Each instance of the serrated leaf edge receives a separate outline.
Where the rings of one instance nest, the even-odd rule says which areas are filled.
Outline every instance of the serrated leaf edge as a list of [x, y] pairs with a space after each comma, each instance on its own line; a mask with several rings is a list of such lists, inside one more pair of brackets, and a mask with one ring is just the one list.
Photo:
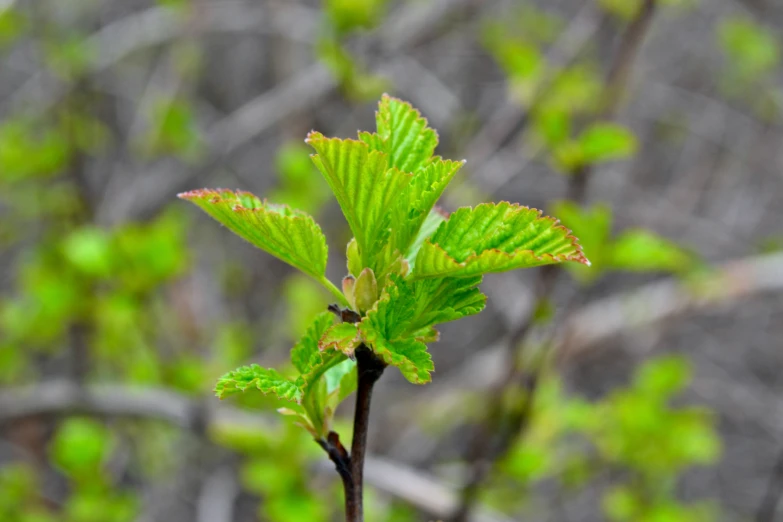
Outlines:
[[[487, 253], [491, 252], [510, 259], [517, 255], [528, 252], [533, 258], [550, 263], [558, 263], [568, 261], [577, 262], [588, 266], [592, 264], [584, 254], [581, 245], [570, 229], [561, 224], [558, 219], [550, 216], [544, 216], [542, 210], [502, 200], [490, 205], [498, 205], [506, 202], [511, 208], [519, 210], [533, 210], [537, 212], [537, 218], [552, 222], [552, 228], [564, 231], [565, 237], [575, 249], [577, 253], [564, 256], [545, 253], [540, 255], [535, 255], [531, 249], [517, 250], [511, 253], [495, 248], [486, 249], [479, 253], [471, 254], [464, 262], [459, 262], [446, 252], [444, 248], [428, 239], [424, 242], [442, 253], [443, 257], [453, 266], [455, 270], [436, 274], [428, 274], [424, 277], [416, 277], [415, 270], [410, 279], [413, 280], [434, 277], [467, 277], [457, 274], [453, 274]], [[473, 207], [467, 206], [462, 208], [476, 209]], [[471, 276], [479, 274], [468, 274]], [[476, 207], [488, 204], [481, 204]]]

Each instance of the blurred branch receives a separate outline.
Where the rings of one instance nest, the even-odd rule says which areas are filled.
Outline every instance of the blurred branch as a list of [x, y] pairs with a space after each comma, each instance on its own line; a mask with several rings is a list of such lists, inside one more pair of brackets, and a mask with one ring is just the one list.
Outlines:
[[[622, 36], [615, 55], [610, 63], [605, 80], [605, 88], [603, 96], [603, 107], [598, 119], [613, 119], [625, 96], [631, 70], [643, 42], [648, 32], [654, 16], [656, 7], [656, 0], [644, 0], [638, 13], [625, 30]], [[587, 182], [593, 170], [593, 165], [587, 164], [577, 169], [570, 175], [567, 196], [569, 200], [582, 204], [587, 196]]]
[[[82, 389], [75, 383], [63, 380], [54, 380], [29, 386], [6, 389], [0, 392], [0, 424], [12, 422], [28, 416], [81, 413], [91, 415], [114, 417], [118, 416], [162, 420], [187, 430], [205, 433], [216, 427], [241, 425], [256, 430], [273, 431], [278, 421], [263, 414], [240, 409], [214, 400], [204, 401], [189, 398], [177, 392], [160, 388], [147, 388], [118, 385], [89, 385]], [[456, 493], [435, 479], [408, 467], [368, 455], [366, 459], [364, 477], [367, 483], [434, 516], [445, 517], [457, 503]], [[204, 483], [198, 506], [198, 522], [209, 520], [215, 522], [230, 521], [228, 505], [236, 495], [237, 481], [214, 478], [227, 471], [223, 468]], [[507, 518], [481, 508], [471, 520], [475, 522], [511, 522]]]
[[[466, 157], [475, 167], [474, 179], [480, 182], [486, 180], [487, 176], [482, 174], [484, 164], [488, 162], [497, 151], [510, 143], [513, 138], [526, 127], [528, 116], [532, 107], [536, 105], [536, 100], [532, 102], [527, 110], [514, 100], [506, 99], [488, 119], [467, 147]], [[566, 66], [575, 58], [598, 28], [599, 20], [594, 4], [588, 1], [564, 29], [558, 39], [546, 53], [545, 62], [548, 66], [549, 73], [537, 90], [537, 97], [546, 92], [555, 75], [550, 71], [556, 71]]]
[[[738, 306], [738, 301], [767, 293], [783, 292], [783, 252], [733, 260], [714, 267], [699, 279], [698, 285], [670, 278], [648, 284], [631, 291], [617, 294], [594, 301], [574, 311], [566, 320], [554, 340], [554, 348], [564, 362], [581, 357], [596, 346], [618, 335], [673, 319], [685, 319], [688, 315], [727, 305]], [[499, 343], [492, 348], [475, 352], [447, 377], [434, 385], [432, 391], [424, 391], [415, 398], [418, 403], [435, 404], [440, 415], [458, 414], [462, 404], [457, 398], [446, 406], [437, 398], [457, 393], [457, 389], [464, 391], [469, 381], [471, 392], [489, 388], [499, 381], [507, 366], [502, 361], [503, 347]], [[399, 404], [399, 411], [409, 411], [415, 407], [409, 404]]]
[[[366, 462], [367, 468], [365, 473], [367, 481], [379, 489], [404, 500], [438, 519], [442, 519], [448, 516], [457, 508], [459, 500], [457, 492], [441, 483], [437, 479], [419, 471], [388, 460], [376, 457], [368, 457]], [[470, 522], [511, 522], [512, 519], [486, 508], [481, 507], [470, 517]]]
[[[337, 87], [338, 83], [325, 65], [320, 62], [315, 62], [292, 78], [255, 98], [214, 124], [205, 134], [211, 150], [207, 159], [198, 169], [172, 168], [171, 163], [138, 177], [127, 186], [104, 198], [104, 204], [99, 215], [99, 221], [113, 223], [124, 219], [131, 215], [148, 215], [176, 193], [187, 189], [192, 180], [218, 170], [228, 156], [296, 111], [300, 111], [316, 105]], [[432, 27], [450, 11], [470, 5], [476, 0], [439, 0], [425, 4], [416, 2], [409, 4], [379, 29], [382, 61], [374, 72], [380, 74], [393, 71], [408, 59], [404, 56], [395, 55], [413, 46], [423, 37], [432, 34]]]
[[[113, 66], [134, 53], [146, 48], [157, 46], [173, 41], [188, 33], [188, 18], [178, 11], [162, 6], [156, 6], [130, 15], [105, 25], [86, 40], [86, 46], [98, 53], [86, 72], [94, 74]], [[316, 11], [299, 6], [283, 6], [279, 9], [265, 9], [244, 1], [221, 0], [199, 5], [198, 31], [202, 33], [247, 32], [279, 35], [306, 43], [311, 43], [317, 27], [319, 17]], [[62, 83], [48, 71], [38, 71], [10, 96], [7, 102], [10, 106], [32, 107], [39, 112], [47, 111], [71, 86]]]
[[[202, 422], [201, 406], [196, 402], [176, 392], [158, 388], [146, 388], [118, 385], [89, 385], [83, 389], [76, 383], [64, 380], [54, 380], [21, 388], [9, 389], [0, 392], [0, 423], [10, 421], [29, 416], [70, 412], [80, 412], [104, 416], [120, 416], [152, 418], [166, 421], [185, 429], [193, 429]], [[238, 410], [232, 411], [222, 407], [205, 412], [209, 417], [213, 417], [212, 422], [229, 420], [224, 416], [235, 417], [240, 420], [251, 416]]]
[[240, 492], [239, 485], [237, 481], [235, 467], [226, 465], [211, 473], [204, 481], [196, 506], [196, 517], [195, 522], [232, 522], [234, 518], [234, 504]]
[[[468, 479], [462, 491], [460, 505], [451, 518], [452, 522], [466, 522], [471, 509], [478, 499], [480, 489], [499, 461], [523, 434], [530, 423], [540, 375], [540, 368], [528, 368], [529, 363], [522, 356], [535, 321], [535, 311], [551, 297], [562, 270], [555, 266], [540, 267], [536, 285], [536, 305], [511, 331], [504, 346], [504, 353], [507, 360], [503, 375], [493, 388], [487, 401], [486, 416], [471, 440], [466, 455], [468, 470]], [[644, 0], [639, 12], [626, 29], [620, 39], [615, 56], [611, 59], [605, 81], [604, 103], [600, 118], [612, 118], [625, 92], [631, 68], [651, 24], [655, 9], [655, 0]], [[582, 205], [587, 195], [587, 185], [592, 169], [592, 165], [587, 165], [570, 174], [566, 197]], [[523, 398], [519, 401], [508, 401], [509, 394], [518, 390]]]
[[783, 290], [783, 253], [776, 253], [731, 261], [718, 266], [698, 280], [698, 284], [670, 279], [649, 284], [630, 292], [594, 301], [571, 316], [556, 341], [560, 356], [568, 359], [579, 356], [589, 348], [620, 333], [725, 303], [729, 303], [758, 294]]
[[780, 502], [781, 496], [783, 496], [783, 450], [776, 460], [770, 476], [765, 494], [758, 509], [755, 522], [775, 522], [777, 509]]

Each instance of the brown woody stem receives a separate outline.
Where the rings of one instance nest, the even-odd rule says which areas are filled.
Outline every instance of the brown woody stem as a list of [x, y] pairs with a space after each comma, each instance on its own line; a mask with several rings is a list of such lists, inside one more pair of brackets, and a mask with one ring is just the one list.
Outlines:
[[346, 522], [363, 522], [363, 472], [367, 443], [371, 398], [374, 385], [381, 376], [386, 366], [367, 346], [361, 345], [356, 349], [355, 354], [357, 362], [358, 382], [354, 420], [354, 427], [350, 461], [352, 484], [350, 491], [346, 487]]

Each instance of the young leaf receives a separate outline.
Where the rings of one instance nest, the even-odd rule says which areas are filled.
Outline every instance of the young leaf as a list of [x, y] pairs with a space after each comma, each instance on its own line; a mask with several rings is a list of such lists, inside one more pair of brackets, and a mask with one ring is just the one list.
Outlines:
[[465, 277], [568, 261], [574, 261], [589, 265], [575, 237], [571, 236], [569, 230], [559, 225], [555, 219], [541, 216], [541, 211], [505, 202], [495, 204], [482, 204], [473, 208], [465, 207], [454, 212], [446, 222], [441, 225], [432, 237], [424, 242], [417, 256], [412, 279], [452, 276]]
[[631, 229], [625, 231], [616, 238], [611, 247], [609, 258], [609, 265], [615, 268], [633, 271], [664, 271], [677, 272], [692, 266], [694, 258], [678, 245], [649, 231], [641, 229]]
[[415, 267], [415, 260], [418, 253], [425, 240], [429, 239], [437, 230], [442, 223], [446, 221], [447, 218], [439, 209], [435, 208], [429, 212], [418, 232], [413, 242], [410, 246], [406, 255], [408, 261], [411, 268]]
[[411, 327], [418, 330], [424, 327], [451, 321], [479, 313], [485, 308], [487, 297], [477, 288], [483, 277], [480, 276], [469, 277], [429, 278], [411, 282], [416, 304], [416, 314]]
[[611, 123], [596, 123], [588, 128], [580, 135], [579, 140], [583, 161], [587, 164], [592, 164], [627, 158], [633, 155], [638, 147], [635, 135], [625, 127]]
[[386, 364], [398, 367], [403, 376], [410, 382], [416, 384], [425, 384], [431, 381], [430, 372], [434, 371], [434, 366], [430, 355], [425, 344], [411, 338], [403, 338], [392, 342], [381, 337], [370, 327], [364, 327], [363, 332], [368, 343], [373, 344], [373, 350]]
[[[392, 246], [398, 251], [408, 256], [425, 224], [438, 223], [444, 220], [439, 212], [435, 212], [435, 217], [431, 218], [433, 208], [446, 188], [463, 165], [465, 161], [459, 162], [435, 158], [417, 173], [405, 192], [399, 195], [393, 213]], [[437, 224], [430, 233], [435, 231]]]
[[438, 137], [437, 132], [427, 126], [427, 120], [414, 108], [408, 103], [384, 94], [380, 102], [376, 117], [377, 134], [361, 132], [358, 137], [373, 149], [384, 152], [390, 156], [390, 165], [404, 172], [415, 173], [430, 160], [438, 143]]
[[380, 250], [388, 232], [390, 218], [389, 210], [396, 197], [402, 192], [411, 180], [411, 176], [389, 166], [389, 157], [384, 153], [370, 150], [369, 146], [361, 141], [326, 138], [318, 132], [311, 132], [306, 140], [318, 153], [312, 157], [314, 163], [323, 174], [336, 197], [356, 239], [363, 266], [372, 266], [375, 254]]
[[355, 362], [350, 366], [350, 370], [343, 374], [337, 389], [337, 394], [335, 407], [338, 405], [357, 389], [358, 385], [358, 375], [356, 371], [353, 371], [355, 367]]
[[602, 270], [606, 268], [608, 254], [611, 252], [612, 210], [604, 204], [597, 204], [587, 208], [571, 201], [560, 201], [553, 204], [552, 211], [560, 219], [564, 226], [572, 230], [578, 238], [584, 254], [590, 259], [592, 264], [589, 268], [583, 265], [575, 264], [567, 264], [567, 268], [579, 281], [587, 282], [599, 276]]
[[244, 366], [226, 374], [219, 379], [215, 389], [216, 395], [221, 399], [231, 394], [245, 391], [251, 388], [256, 388], [265, 394], [273, 393], [280, 399], [298, 402], [302, 396], [302, 390], [298, 385], [283, 376], [273, 369], [265, 369], [256, 364]]
[[757, 79], [773, 71], [778, 65], [783, 53], [775, 35], [762, 25], [744, 17], [729, 17], [721, 23], [718, 34], [723, 51], [729, 59], [731, 65], [742, 79], [749, 80]]
[[409, 381], [419, 384], [429, 382], [429, 372], [433, 370], [432, 362], [424, 344], [414, 339], [408, 334], [416, 313], [414, 295], [401, 278], [394, 276], [384, 290], [382, 296], [359, 324], [359, 330], [365, 343], [389, 365], [397, 366]]
[[354, 350], [361, 342], [361, 338], [356, 325], [349, 323], [339, 323], [332, 326], [325, 331], [318, 343], [319, 349], [323, 351], [330, 350], [336, 350], [347, 355], [353, 354]]
[[268, 203], [247, 192], [239, 191], [201, 189], [179, 194], [179, 197], [193, 202], [218, 221], [247, 241], [319, 280], [324, 280], [327, 260], [327, 247], [325, 238], [320, 228], [310, 216], [305, 213], [285, 206]]
[[334, 324], [335, 317], [332, 313], [327, 311], [318, 315], [302, 337], [292, 349], [290, 354], [292, 365], [302, 374], [306, 373], [312, 368], [311, 359], [316, 354], [320, 354], [319, 345], [319, 341], [326, 330]]

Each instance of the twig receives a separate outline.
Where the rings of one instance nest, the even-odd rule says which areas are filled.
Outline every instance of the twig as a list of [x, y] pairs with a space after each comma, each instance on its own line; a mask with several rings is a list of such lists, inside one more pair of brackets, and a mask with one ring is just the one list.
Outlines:
[[[475, 165], [476, 177], [480, 182], [484, 179], [481, 175], [481, 168], [501, 148], [510, 142], [516, 134], [524, 129], [528, 122], [527, 117], [530, 113], [513, 100], [508, 99], [492, 114], [467, 147], [467, 157], [471, 163]], [[584, 6], [564, 30], [546, 54], [546, 63], [550, 65], [550, 70], [556, 70], [565, 66], [572, 61], [598, 27], [598, 18], [595, 7], [592, 2], [585, 2]], [[549, 73], [536, 91], [536, 98], [540, 98], [555, 76]], [[529, 106], [535, 106], [539, 100], [534, 100]]]
[[[404, 499], [412, 505], [422, 510], [435, 519], [445, 519], [458, 507], [459, 499], [457, 492], [452, 488], [446, 486], [433, 477], [395, 462], [377, 457], [368, 457], [366, 461], [367, 467], [366, 474], [367, 481], [375, 487], [396, 497]], [[470, 518], [470, 522], [512, 522], [512, 519], [484, 506], [478, 506]]]
[[358, 382], [350, 461], [353, 486], [350, 492], [353, 498], [349, 498], [349, 492], [346, 488], [346, 522], [363, 522], [363, 475], [369, 425], [370, 404], [374, 385], [381, 376], [385, 368], [385, 364], [367, 346], [361, 345], [355, 352], [357, 362]]
[[[162, 201], [167, 201], [171, 194], [186, 190], [193, 179], [218, 170], [228, 156], [296, 111], [300, 111], [316, 104], [336, 88], [338, 84], [324, 63], [315, 62], [292, 78], [255, 98], [214, 124], [206, 133], [205, 141], [211, 145], [208, 159], [198, 168], [169, 170], [170, 164], [154, 170], [136, 179], [128, 186], [117, 189], [115, 197], [107, 196], [98, 214], [100, 223], [115, 223], [133, 217], [145, 216], [158, 209]], [[432, 24], [440, 20], [448, 11], [466, 6], [476, 0], [439, 0], [425, 4], [414, 3], [402, 10], [379, 30], [382, 53], [381, 64], [373, 72], [379, 74], [400, 68], [398, 61], [406, 58], [390, 59], [416, 43], [424, 36], [432, 33]]]
[[[159, 5], [130, 15], [105, 25], [86, 40], [85, 45], [98, 52], [96, 59], [89, 64], [88, 72], [97, 73], [113, 66], [132, 54], [142, 49], [166, 43], [178, 38], [187, 30], [187, 21], [176, 11]], [[318, 14], [300, 6], [288, 6], [281, 10], [251, 9], [252, 3], [222, 0], [198, 6], [202, 11], [199, 30], [203, 32], [256, 32], [264, 34], [277, 34], [310, 44], [317, 27]], [[72, 87], [60, 83], [47, 71], [40, 71], [32, 76], [8, 98], [8, 106], [24, 106], [40, 113], [44, 112]], [[31, 98], [35, 98], [35, 103], [31, 103]]]
[[335, 469], [341, 477], [344, 489], [346, 509], [347, 514], [349, 511], [348, 502], [353, 502], [354, 496], [354, 487], [351, 468], [351, 459], [347, 451], [339, 439], [339, 435], [335, 432], [331, 430], [326, 440], [322, 439], [315, 440], [324, 450], [330, 459], [335, 465]]
[[783, 495], [783, 451], [781, 451], [772, 470], [768, 483], [766, 492], [758, 509], [755, 520], [757, 522], [775, 522], [776, 516], [777, 508]]
[[[277, 419], [210, 400], [204, 404], [177, 392], [160, 388], [145, 388], [122, 385], [88, 385], [83, 389], [71, 381], [55, 380], [22, 387], [5, 389], [0, 394], [0, 424], [13, 422], [26, 417], [40, 415], [57, 415], [65, 413], [79, 413], [96, 416], [141, 418], [161, 420], [187, 430], [193, 430], [200, 426], [207, 426], [207, 433], [223, 427], [242, 426], [255, 431], [275, 431]], [[398, 463], [365, 455], [366, 479], [368, 483], [439, 518], [445, 518], [457, 506], [457, 496], [452, 490], [435, 479]], [[471, 522], [511, 522], [499, 514], [480, 508], [475, 516], [471, 518]]]
[[[521, 354], [534, 321], [533, 311], [510, 334], [508, 343], [504, 344], [506, 357], [510, 356], [518, 346], [520, 351], [507, 367], [507, 371], [491, 394], [487, 417], [474, 438], [468, 453], [469, 479], [463, 490], [460, 507], [451, 518], [452, 522], [466, 522], [471, 509], [476, 502], [481, 485], [489, 474], [497, 460], [504, 455], [529, 424], [539, 376], [537, 372], [526, 372]], [[621, 38], [617, 53], [611, 62], [607, 73], [604, 104], [601, 117], [608, 118], [614, 115], [626, 86], [631, 67], [651, 23], [655, 6], [655, 0], [644, 0], [637, 17], [631, 22]], [[568, 198], [582, 204], [587, 196], [587, 184], [592, 168], [588, 164], [573, 173], [569, 179]], [[536, 303], [543, 303], [551, 295], [561, 271], [552, 265], [539, 271], [537, 296]], [[521, 381], [525, 390], [524, 401], [517, 411], [508, 414], [504, 402], [505, 394]]]
[[[527, 423], [531, 412], [538, 381], [537, 374], [528, 374], [525, 369], [522, 354], [518, 353], [515, 358], [504, 366], [506, 370], [503, 376], [493, 387], [487, 400], [489, 405], [485, 419], [479, 426], [472, 439], [466, 457], [469, 469], [469, 478], [462, 491], [461, 503], [450, 519], [454, 522], [467, 522], [470, 513], [477, 501], [481, 486], [492, 470], [495, 462], [508, 448], [521, 427]], [[528, 335], [534, 323], [534, 309], [510, 334], [507, 340], [502, 345], [504, 360], [513, 355], [514, 350]], [[539, 302], [550, 294], [556, 281], [557, 272], [551, 267], [544, 267], [540, 273], [535, 302]], [[519, 414], [511, 415], [506, 411], [505, 396], [527, 375], [523, 402], [519, 408]]]
[[[326, 441], [316, 439], [332, 460], [343, 482], [345, 497], [345, 514], [346, 522], [363, 522], [363, 479], [372, 392], [374, 385], [384, 372], [386, 365], [367, 345], [362, 344], [353, 352], [356, 360], [357, 384], [351, 451], [349, 456], [335, 432], [330, 432]], [[355, 311], [332, 304], [327, 309], [339, 317], [343, 322], [356, 323], [362, 318]]]
[[763, 293], [783, 290], [783, 252], [734, 260], [715, 267], [696, 282], [681, 281], [671, 278], [645, 285], [632, 291], [597, 300], [575, 312], [566, 322], [555, 342], [560, 358], [569, 359], [577, 357], [595, 345], [618, 334], [671, 318], [683, 316], [687, 313]]

